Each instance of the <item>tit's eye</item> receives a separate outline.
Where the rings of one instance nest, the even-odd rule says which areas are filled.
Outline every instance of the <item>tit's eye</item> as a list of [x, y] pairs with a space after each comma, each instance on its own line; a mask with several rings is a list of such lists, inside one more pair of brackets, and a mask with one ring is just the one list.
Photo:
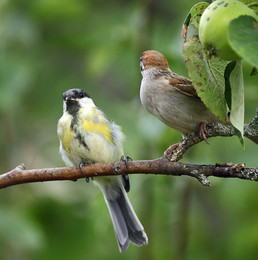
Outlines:
[[83, 98], [84, 97], [84, 93], [80, 93], [79, 96], [81, 98]]

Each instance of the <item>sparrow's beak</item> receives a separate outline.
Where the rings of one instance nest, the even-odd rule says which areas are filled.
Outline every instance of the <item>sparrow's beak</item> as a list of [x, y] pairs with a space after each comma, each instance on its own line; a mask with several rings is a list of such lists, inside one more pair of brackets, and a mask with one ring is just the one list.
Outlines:
[[140, 63], [140, 67], [141, 73], [144, 69], [144, 67], [141, 61]]
[[143, 57], [140, 57], [140, 67], [141, 73], [144, 69], [143, 62]]

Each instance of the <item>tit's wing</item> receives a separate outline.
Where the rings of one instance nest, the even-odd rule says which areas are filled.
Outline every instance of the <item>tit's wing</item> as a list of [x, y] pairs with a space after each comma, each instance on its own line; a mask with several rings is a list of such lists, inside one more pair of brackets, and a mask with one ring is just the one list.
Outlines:
[[172, 74], [167, 77], [166, 76], [166, 80], [168, 80], [168, 84], [179, 91], [180, 92], [186, 95], [194, 97], [198, 97], [195, 89], [192, 84], [192, 81], [189, 79], [185, 77], [179, 75], [175, 73], [170, 73]]

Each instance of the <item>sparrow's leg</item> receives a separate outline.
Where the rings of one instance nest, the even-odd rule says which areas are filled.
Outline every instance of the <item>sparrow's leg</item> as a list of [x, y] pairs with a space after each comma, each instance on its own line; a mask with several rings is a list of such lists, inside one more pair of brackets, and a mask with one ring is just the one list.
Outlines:
[[200, 129], [199, 134], [200, 138], [204, 140], [207, 144], [209, 144], [207, 140], [206, 134], [207, 135], [209, 135], [206, 128], [206, 122], [202, 122], [200, 126]]
[[[126, 174], [122, 174], [123, 181], [124, 185], [124, 187], [127, 193], [130, 191], [130, 183], [129, 176]], [[127, 161], [132, 161], [132, 158], [129, 156], [124, 157], [124, 155], [122, 155], [120, 160], [123, 162], [125, 162], [126, 166], [127, 167], [128, 167], [127, 163], [129, 162]]]
[[171, 153], [174, 149], [178, 147], [179, 143], [175, 143], [177, 144], [174, 144], [170, 146], [169, 147], [164, 153], [164, 156], [167, 157], [168, 157], [169, 153]]

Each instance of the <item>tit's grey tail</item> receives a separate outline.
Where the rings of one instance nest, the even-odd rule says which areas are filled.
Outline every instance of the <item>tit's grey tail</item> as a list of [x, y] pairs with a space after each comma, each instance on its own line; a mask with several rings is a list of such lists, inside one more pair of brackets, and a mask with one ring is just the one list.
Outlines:
[[111, 197], [106, 194], [105, 190], [102, 189], [106, 203], [108, 207], [111, 217], [119, 248], [120, 252], [124, 252], [128, 247], [130, 241], [136, 245], [140, 246], [148, 244], [148, 239], [143, 227], [135, 213], [131, 204], [123, 187], [119, 186], [116, 195]]

